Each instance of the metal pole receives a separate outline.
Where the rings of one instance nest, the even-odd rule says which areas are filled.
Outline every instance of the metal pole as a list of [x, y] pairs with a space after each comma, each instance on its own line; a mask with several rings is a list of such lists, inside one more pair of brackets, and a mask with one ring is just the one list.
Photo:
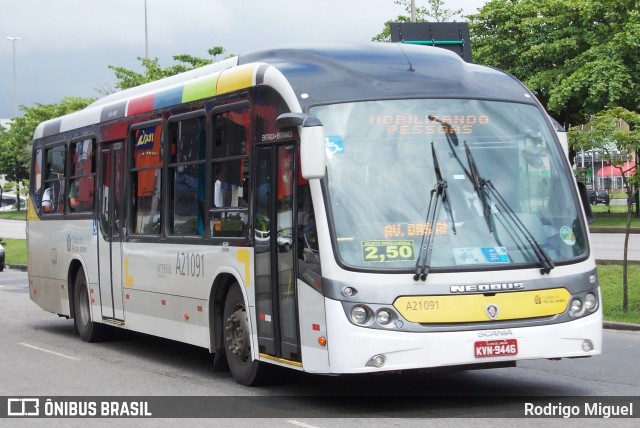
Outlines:
[[597, 185], [596, 181], [595, 168], [594, 157], [595, 159], [595, 150], [592, 149], [592, 157], [591, 155], [592, 163], [592, 184], [593, 190], [597, 190]]
[[18, 115], [17, 99], [16, 78], [16, 53], [15, 42], [22, 39], [20, 37], [12, 36], [8, 36], [7, 39], [12, 42], [13, 54], [13, 116], [15, 119]]
[[411, 0], [411, 22], [413, 22], [415, 23], [417, 19], [416, 16], [416, 11], [415, 0]]
[[145, 58], [149, 59], [148, 44], [148, 32], [147, 13], [147, 0], [145, 0], [144, 5], [145, 28]]

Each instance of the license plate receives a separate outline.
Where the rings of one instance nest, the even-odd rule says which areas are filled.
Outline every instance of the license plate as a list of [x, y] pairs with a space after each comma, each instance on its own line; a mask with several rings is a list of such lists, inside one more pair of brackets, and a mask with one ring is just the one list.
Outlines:
[[481, 341], [476, 341], [474, 344], [474, 354], [476, 358], [487, 358], [509, 356], [517, 355], [518, 349], [517, 339], [507, 339], [505, 340]]

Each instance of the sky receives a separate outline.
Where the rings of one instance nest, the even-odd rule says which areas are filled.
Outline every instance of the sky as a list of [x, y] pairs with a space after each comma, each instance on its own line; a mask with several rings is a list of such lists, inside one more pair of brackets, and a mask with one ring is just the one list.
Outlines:
[[[13, 117], [14, 63], [13, 49], [15, 45], [15, 85], [17, 105], [31, 107], [37, 103], [47, 104], [60, 102], [65, 96], [100, 98], [99, 88], [115, 88], [116, 78], [109, 65], [125, 67], [139, 72], [143, 70], [137, 57], [145, 57], [145, 0], [0, 0], [0, 119]], [[158, 57], [163, 68], [173, 64], [172, 55], [183, 54], [209, 58], [207, 49], [220, 45], [226, 50], [221, 59], [229, 54], [241, 54], [284, 44], [309, 42], [368, 41], [382, 30], [385, 22], [405, 13], [402, 7], [388, 0], [146, 0], [149, 58]], [[462, 8], [465, 14], [474, 14], [488, 0], [445, 0], [445, 7], [451, 9]], [[16, 42], [5, 37], [21, 37]], [[426, 4], [417, 0], [418, 5]]]

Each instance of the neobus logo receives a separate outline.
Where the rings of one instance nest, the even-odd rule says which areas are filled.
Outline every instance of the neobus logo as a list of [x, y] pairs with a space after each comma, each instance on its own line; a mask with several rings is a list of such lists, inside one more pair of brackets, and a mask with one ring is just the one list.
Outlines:
[[521, 290], [525, 288], [523, 282], [514, 282], [510, 283], [500, 283], [488, 284], [466, 285], [453, 285], [449, 288], [451, 293], [465, 293], [488, 292], [492, 292], [514, 290]]

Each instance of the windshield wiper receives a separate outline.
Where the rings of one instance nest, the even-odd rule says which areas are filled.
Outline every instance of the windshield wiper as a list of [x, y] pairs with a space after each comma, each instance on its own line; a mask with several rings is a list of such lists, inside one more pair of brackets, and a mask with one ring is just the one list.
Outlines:
[[491, 209], [487, 200], [487, 196], [484, 189], [488, 181], [481, 177], [478, 171], [477, 166], [466, 141], [463, 142], [469, 167], [469, 177], [473, 185], [473, 187], [480, 201], [484, 218], [491, 233], [493, 231], [492, 226]]
[[494, 232], [492, 227], [493, 219], [492, 212], [487, 197], [486, 188], [506, 221], [509, 220], [511, 225], [525, 238], [531, 248], [542, 266], [540, 270], [542, 274], [547, 274], [554, 268], [554, 264], [528, 228], [523, 223], [504, 198], [491, 182], [491, 181], [483, 178], [479, 173], [473, 156], [465, 140], [464, 145], [469, 167], [470, 177], [473, 183], [474, 188], [480, 199], [484, 216], [490, 232]]
[[[435, 187], [431, 191], [431, 195], [424, 229], [420, 249], [419, 256], [416, 263], [416, 272], [413, 277], [416, 281], [419, 279], [425, 281], [430, 268], [430, 262], [433, 249], [436, 230], [436, 223], [443, 205], [447, 205], [446, 209], [450, 216], [453, 231], [456, 235], [455, 223], [447, 191], [447, 181], [443, 178], [433, 142], [431, 145], [435, 172], [437, 181]], [[429, 225], [427, 244], [425, 246], [425, 240], [427, 233], [426, 225]]]
[[540, 273], [544, 274], [548, 274], [555, 266], [553, 262], [535, 238], [531, 232], [526, 226], [491, 182], [490, 180], [485, 180], [485, 185], [500, 211], [500, 212], [504, 214], [503, 218], [510, 221], [510, 224], [516, 228], [529, 244], [541, 265]]
[[465, 152], [467, 159], [468, 169], [463, 163], [457, 153], [456, 149], [459, 145], [459, 141], [456, 133], [450, 124], [430, 115], [429, 120], [437, 122], [442, 126], [450, 149], [453, 155], [467, 178], [471, 181], [481, 203], [483, 214], [490, 232], [492, 232], [491, 215], [490, 207], [488, 203], [486, 194], [484, 191], [485, 181], [479, 174], [475, 162], [466, 142], [464, 141]]
[[517, 215], [489, 180], [483, 178], [479, 173], [473, 156], [465, 140], [464, 142], [465, 152], [469, 169], [467, 169], [459, 157], [455, 149], [460, 145], [456, 134], [451, 125], [435, 117], [430, 115], [429, 120], [440, 123], [444, 130], [447, 141], [452, 153], [463, 171], [466, 177], [470, 179], [481, 203], [484, 217], [490, 232], [494, 233], [492, 221], [492, 216], [491, 207], [488, 202], [486, 188], [494, 198], [499, 209], [505, 214], [504, 218], [510, 220], [511, 224], [525, 237], [541, 265], [541, 274], [549, 273], [555, 266], [542, 247], [537, 241], [529, 229], [525, 226]]
[[434, 143], [432, 141], [431, 145], [432, 149], [432, 155], [437, 182], [443, 182], [444, 184], [442, 192], [442, 202], [446, 210], [450, 217], [451, 225], [454, 235], [457, 234], [454, 215], [452, 207], [450, 201], [448, 193], [448, 188], [447, 181], [443, 177], [439, 164], [438, 158], [435, 149]]

